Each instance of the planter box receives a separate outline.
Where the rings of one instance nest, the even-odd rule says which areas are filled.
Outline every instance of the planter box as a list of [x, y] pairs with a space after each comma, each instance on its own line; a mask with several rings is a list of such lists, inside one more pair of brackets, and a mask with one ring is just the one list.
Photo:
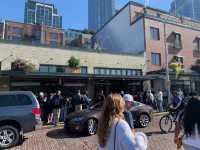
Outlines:
[[77, 74], [81, 73], [81, 69], [79, 68], [73, 68], [67, 67], [66, 69], [65, 67], [65, 72], [68, 73], [77, 73]]

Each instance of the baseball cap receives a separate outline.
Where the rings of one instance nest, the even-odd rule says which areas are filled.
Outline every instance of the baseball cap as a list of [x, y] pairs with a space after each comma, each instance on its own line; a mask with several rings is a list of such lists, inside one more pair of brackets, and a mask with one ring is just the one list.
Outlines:
[[125, 94], [123, 98], [125, 102], [126, 101], [133, 102], [133, 96], [129, 94]]

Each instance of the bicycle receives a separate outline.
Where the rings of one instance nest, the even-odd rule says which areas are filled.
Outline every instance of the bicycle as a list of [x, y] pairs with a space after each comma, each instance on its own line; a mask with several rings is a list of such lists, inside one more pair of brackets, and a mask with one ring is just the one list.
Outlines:
[[161, 117], [160, 122], [159, 120], [159, 124], [160, 130], [164, 133], [170, 133], [168, 132], [172, 131], [173, 123], [177, 122], [176, 121], [177, 113], [179, 112], [176, 110], [172, 110], [174, 109], [169, 108], [169, 113]]

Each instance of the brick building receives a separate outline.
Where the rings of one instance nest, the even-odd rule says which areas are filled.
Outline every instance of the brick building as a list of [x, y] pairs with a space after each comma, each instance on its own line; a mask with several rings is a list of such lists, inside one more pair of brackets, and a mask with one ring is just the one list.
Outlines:
[[28, 42], [36, 44], [42, 44], [56, 46], [60, 46], [64, 45], [64, 38], [63, 34], [64, 30], [63, 29], [55, 28], [44, 26], [39, 25], [27, 24], [11, 21], [6, 21], [0, 24], [0, 34], [3, 40], [8, 40], [16, 42], [21, 41]]
[[[191, 68], [196, 62], [199, 58], [200, 54], [200, 22], [195, 21], [189, 18], [179, 17], [171, 15], [167, 12], [149, 7], [145, 7], [138, 3], [134, 2], [130, 2], [126, 5], [106, 24], [94, 35], [93, 40], [93, 45], [97, 44], [103, 49], [108, 51], [112, 51], [126, 53], [144, 53], [146, 63], [145, 67], [148, 72], [152, 72], [155, 76], [156, 72], [160, 79], [152, 81], [152, 88], [158, 89], [159, 88], [163, 88], [165, 75], [162, 71], [166, 69], [166, 64], [170, 62], [175, 59], [181, 64], [182, 70], [178, 80], [172, 73], [171, 76], [171, 81], [172, 89], [182, 88], [186, 91], [190, 91], [195, 89], [199, 91], [199, 82], [200, 76], [195, 72], [191, 71]], [[167, 56], [169, 61], [167, 63]]]

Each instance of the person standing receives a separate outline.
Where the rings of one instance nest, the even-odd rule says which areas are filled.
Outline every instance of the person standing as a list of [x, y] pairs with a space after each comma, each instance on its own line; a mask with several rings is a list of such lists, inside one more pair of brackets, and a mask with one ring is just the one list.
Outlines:
[[38, 100], [40, 105], [41, 111], [41, 119], [44, 124], [45, 122], [46, 124], [47, 120], [46, 117], [47, 119], [46, 115], [47, 117], [46, 110], [46, 105], [47, 99], [42, 91], [41, 93], [40, 91]]
[[104, 102], [105, 98], [105, 96], [103, 90], [101, 90], [97, 95], [96, 99], [96, 103], [100, 102]]
[[121, 95], [117, 94], [110, 94], [106, 99], [104, 103], [103, 111], [102, 111], [99, 122], [97, 136], [98, 136], [99, 150], [146, 150], [147, 148], [147, 139], [145, 135], [141, 133], [139, 137], [134, 136], [128, 124], [124, 119], [123, 114], [123, 110], [125, 106], [125, 103]]
[[82, 98], [80, 90], [78, 90], [76, 96], [75, 94], [72, 98], [72, 99], [71, 103], [72, 101], [73, 111], [81, 111], [82, 110], [83, 102], [83, 98]]
[[63, 99], [61, 95], [61, 91], [57, 91], [56, 95], [53, 96], [52, 100], [53, 114], [53, 123], [56, 127], [57, 125], [57, 124], [59, 121], [60, 111], [61, 103], [62, 99]]
[[88, 108], [90, 104], [90, 100], [88, 96], [87, 91], [85, 91], [82, 93], [83, 105], [83, 109], [84, 109]]
[[159, 112], [163, 112], [163, 93], [161, 89], [160, 89], [157, 94], [157, 104], [159, 111]]
[[133, 133], [135, 133], [134, 124], [133, 116], [132, 115], [130, 111], [130, 110], [133, 106], [133, 101], [134, 103], [133, 96], [129, 94], [125, 94], [123, 98], [123, 99], [125, 102], [125, 108], [123, 112], [125, 120], [126, 120], [129, 125], [129, 126], [131, 129]]

